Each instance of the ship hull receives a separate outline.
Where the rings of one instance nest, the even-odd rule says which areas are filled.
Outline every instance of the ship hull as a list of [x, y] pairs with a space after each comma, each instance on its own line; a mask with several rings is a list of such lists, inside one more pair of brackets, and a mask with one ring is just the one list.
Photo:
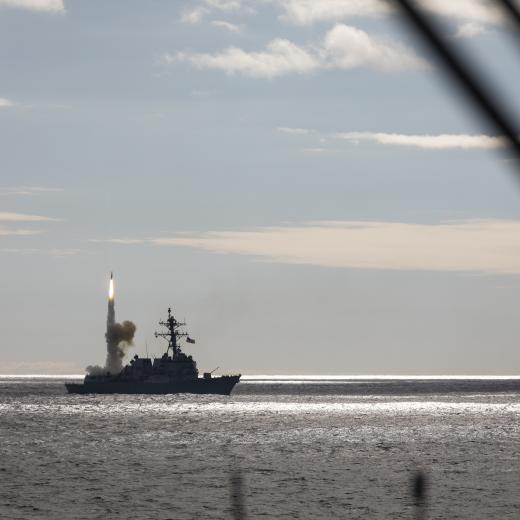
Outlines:
[[65, 383], [68, 393], [73, 394], [175, 394], [182, 393], [230, 395], [235, 385], [239, 382], [240, 376], [224, 376], [222, 377], [208, 379], [200, 378], [192, 380], [176, 381], [164, 383], [137, 382], [135, 381], [92, 381], [81, 383]]

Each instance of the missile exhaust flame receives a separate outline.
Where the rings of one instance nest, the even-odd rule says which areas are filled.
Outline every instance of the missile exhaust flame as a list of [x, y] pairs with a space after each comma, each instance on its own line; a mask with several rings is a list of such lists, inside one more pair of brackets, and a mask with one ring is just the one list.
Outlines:
[[133, 340], [136, 329], [135, 323], [126, 320], [121, 323], [117, 323], [115, 319], [115, 309], [113, 273], [111, 273], [109, 284], [108, 303], [106, 329], [105, 337], [107, 346], [107, 355], [105, 367], [95, 366], [91, 366], [87, 367], [87, 372], [92, 375], [100, 375], [108, 373], [112, 374], [116, 374], [120, 373], [123, 367], [122, 361], [126, 353], [127, 348], [133, 346]]

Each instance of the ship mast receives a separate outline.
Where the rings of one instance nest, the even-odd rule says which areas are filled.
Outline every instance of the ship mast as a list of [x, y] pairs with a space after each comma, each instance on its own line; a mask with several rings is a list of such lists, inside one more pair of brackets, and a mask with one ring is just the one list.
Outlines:
[[167, 355], [171, 348], [173, 358], [177, 357], [181, 352], [179, 341], [180, 338], [184, 337], [188, 337], [188, 333], [178, 330], [182, 327], [186, 325], [185, 322], [180, 322], [176, 320], [171, 311], [171, 308], [168, 308], [168, 317], [166, 321], [160, 321], [159, 324], [167, 328], [167, 332], [155, 332], [155, 337], [162, 337], [168, 341], [168, 345], [166, 353]]

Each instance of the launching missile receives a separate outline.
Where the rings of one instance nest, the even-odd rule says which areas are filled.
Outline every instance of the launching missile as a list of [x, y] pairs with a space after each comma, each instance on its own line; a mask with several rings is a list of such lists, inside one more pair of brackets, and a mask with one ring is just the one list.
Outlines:
[[109, 301], [112, 302], [113, 302], [114, 296], [114, 287], [113, 274], [111, 271], [111, 274], [109, 284]]

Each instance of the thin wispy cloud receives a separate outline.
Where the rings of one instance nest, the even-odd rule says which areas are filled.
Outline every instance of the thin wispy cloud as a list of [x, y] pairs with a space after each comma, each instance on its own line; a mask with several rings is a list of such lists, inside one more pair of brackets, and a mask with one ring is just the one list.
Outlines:
[[241, 27], [235, 24], [226, 21], [220, 20], [213, 20], [212, 22], [211, 20], [211, 25], [215, 26], [215, 27], [224, 29], [230, 32], [232, 32], [236, 33], [241, 32]]
[[277, 130], [278, 132], [295, 135], [308, 135], [314, 132], [312, 129], [301, 128], [289, 127], [278, 127]]
[[0, 236], [28, 236], [33, 235], [40, 234], [43, 232], [39, 230], [18, 229], [15, 229], [7, 228], [1, 225], [0, 226]]
[[237, 47], [230, 47], [216, 53], [199, 53], [191, 51], [183, 51], [172, 54], [165, 54], [162, 60], [166, 63], [186, 62], [199, 69], [211, 69], [220, 70], [228, 74], [237, 74], [250, 77], [270, 79], [291, 74], [310, 74], [322, 69], [349, 69], [363, 67], [392, 71], [425, 67], [426, 63], [411, 50], [397, 42], [389, 40], [384, 41], [372, 36], [360, 29], [342, 24], [339, 24], [326, 33], [324, 40], [319, 46], [300, 46], [286, 39], [277, 38], [273, 40], [261, 51], [246, 51]]
[[309, 154], [321, 154], [325, 153], [330, 152], [333, 150], [320, 147], [309, 147], [301, 149], [303, 152]]
[[45, 252], [50, 255], [54, 257], [67, 257], [76, 256], [82, 254], [92, 254], [92, 252], [76, 248], [53, 248]]
[[191, 24], [196, 24], [200, 22], [204, 16], [206, 16], [210, 11], [209, 9], [203, 6], [196, 6], [196, 7], [185, 10], [181, 14], [181, 22]]
[[27, 10], [44, 12], [57, 13], [61, 13], [65, 12], [65, 8], [63, 0], [0, 0], [0, 7], [18, 8]]
[[14, 106], [15, 104], [14, 102], [6, 98], [4, 98], [0, 97], [0, 109], [5, 108], [9, 108]]
[[381, 145], [403, 147], [411, 147], [429, 150], [448, 150], [452, 149], [469, 150], [474, 150], [478, 149], [485, 150], [503, 148], [507, 144], [504, 138], [482, 134], [477, 135], [461, 134], [409, 134], [374, 132], [341, 132], [330, 134], [318, 132], [314, 130], [302, 128], [282, 127], [278, 127], [276, 131], [297, 137], [314, 134], [320, 138], [317, 142], [324, 143], [330, 138], [342, 140], [356, 144], [363, 142], [373, 142]]
[[[73, 257], [81, 255], [92, 255], [96, 252], [83, 249], [73, 248], [52, 248], [48, 249], [44, 248], [11, 248], [0, 248], [0, 253], [18, 255], [46, 255], [58, 258], [64, 258]], [[35, 234], [33, 231], [28, 234]]]
[[2, 253], [9, 254], [20, 254], [25, 255], [32, 254], [36, 254], [41, 251], [39, 250], [41, 249], [33, 248], [0, 248], [0, 252]]
[[281, 19], [288, 22], [300, 25], [309, 25], [322, 22], [335, 22], [355, 17], [378, 16], [391, 12], [390, 4], [386, 2], [375, 0], [322, 0], [318, 1], [312, 0], [275, 0], [275, 4], [282, 10]]
[[0, 186], [0, 195], [4, 195], [23, 196], [32, 196], [45, 194], [50, 193], [62, 192], [64, 190], [61, 188], [54, 188], [38, 186]]
[[7, 98], [0, 97], [0, 109], [17, 108], [22, 108], [26, 110], [41, 110], [39, 109], [48, 110], [46, 109], [53, 110], [57, 109], [60, 110], [73, 108], [69, 105], [59, 104], [33, 104], [23, 103], [17, 102]]
[[21, 213], [9, 212], [0, 212], [0, 222], [43, 222], [60, 221], [61, 219], [50, 217], [38, 215], [25, 214]]
[[262, 228], [249, 231], [220, 231], [153, 239], [151, 243], [157, 246], [170, 246], [189, 247], [217, 253], [239, 254], [281, 263], [314, 265], [323, 267], [369, 269], [488, 273], [493, 274], [520, 274], [520, 221], [510, 220], [471, 220], [455, 222], [448, 222], [431, 225], [389, 222], [353, 221], [317, 222], [306, 225]]
[[503, 138], [484, 135], [447, 134], [431, 135], [412, 135], [392, 133], [366, 132], [348, 132], [334, 134], [337, 138], [353, 142], [370, 141], [383, 145], [412, 147], [433, 150], [463, 149], [467, 150], [474, 149], [497, 149], [505, 146], [506, 143]]
[[11, 212], [0, 212], [0, 236], [6, 237], [9, 236], [26, 236], [40, 234], [44, 232], [42, 230], [30, 229], [20, 229], [12, 226], [20, 223], [29, 223], [52, 222], [56, 222], [60, 220], [56, 218], [38, 215], [27, 214]]
[[480, 35], [488, 31], [486, 29], [483, 25], [473, 22], [467, 22], [460, 25], [457, 30], [454, 36], [457, 38], [472, 38]]
[[0, 237], [18, 237], [34, 235], [38, 235], [45, 232], [40, 229], [34, 229], [20, 228], [16, 227], [19, 223], [30, 224], [35, 224], [43, 222], [58, 222], [62, 219], [40, 215], [30, 215], [26, 213], [17, 213], [6, 211], [0, 211]]
[[[182, 10], [180, 18], [183, 23], [193, 24], [197, 24], [210, 14], [216, 12], [227, 12], [227, 13], [240, 11], [245, 8], [245, 3], [240, 0], [204, 0], [198, 3], [193, 2], [189, 7]], [[247, 11], [252, 11], [248, 7]]]
[[139, 244], [146, 243], [146, 239], [124, 238], [110, 238], [108, 239], [91, 239], [90, 242], [99, 243], [110, 243], [122, 245], [134, 245]]

